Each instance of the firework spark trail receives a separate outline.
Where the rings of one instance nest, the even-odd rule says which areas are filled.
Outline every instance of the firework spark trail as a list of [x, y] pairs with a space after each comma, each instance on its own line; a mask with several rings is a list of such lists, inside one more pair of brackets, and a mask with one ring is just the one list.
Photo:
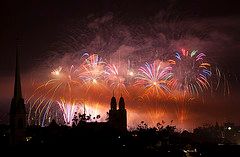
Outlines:
[[129, 93], [127, 89], [125, 84], [126, 82], [126, 78], [122, 75], [119, 74], [119, 70], [117, 68], [114, 64], [108, 64], [106, 67], [106, 82], [109, 83], [110, 83], [110, 87], [114, 89], [113, 90], [118, 94], [116, 95], [123, 94], [128, 95]]
[[194, 97], [191, 97], [187, 95], [180, 93], [175, 93], [173, 97], [174, 103], [176, 107], [176, 117], [178, 122], [178, 126], [181, 128], [184, 128], [184, 123], [187, 119], [188, 121], [188, 115], [190, 111], [189, 106], [190, 108], [191, 101], [195, 100], [194, 99]]
[[185, 92], [188, 94], [198, 96], [205, 91], [206, 91], [210, 88], [211, 88], [209, 81], [208, 81], [212, 74], [210, 70], [211, 65], [203, 59], [207, 56], [203, 53], [198, 53], [197, 49], [190, 52], [184, 49], [183, 48], [180, 52], [176, 52], [175, 55], [176, 60], [169, 60], [169, 63], [172, 64], [173, 70], [173, 79], [171, 83], [171, 86], [173, 86], [173, 89], [177, 89], [177, 90]]
[[143, 106], [147, 106], [144, 111], [144, 115], [148, 117], [146, 120], [146, 123], [147, 121], [149, 125], [153, 126], [157, 124], [157, 123], [161, 123], [162, 120], [166, 118], [166, 105], [163, 99], [161, 98], [157, 98], [156, 96], [152, 95], [150, 96], [146, 96], [142, 97], [141, 101], [140, 102], [139, 107]]
[[98, 80], [96, 79], [101, 79], [101, 78], [104, 73], [104, 66], [106, 63], [96, 54], [92, 54], [94, 55], [91, 55], [87, 58], [85, 60], [81, 68], [80, 66], [79, 72], [80, 70], [79, 78], [86, 82], [91, 81], [93, 81], [93, 79]]
[[209, 82], [209, 80], [212, 75], [211, 69], [211, 65], [205, 61], [206, 55], [203, 53], [198, 53], [197, 49], [190, 52], [184, 49], [181, 49], [181, 51], [175, 53], [175, 60], [169, 60], [169, 63], [172, 65], [173, 69], [173, 78], [169, 84], [173, 91], [173, 96], [176, 102], [176, 112], [177, 118], [181, 126], [186, 119], [187, 119], [189, 111], [189, 100], [193, 97], [199, 97], [203, 93], [211, 88], [212, 88]]
[[72, 119], [73, 119], [75, 114], [78, 113], [79, 113], [79, 105], [77, 105], [75, 101], [71, 102], [67, 102], [63, 99], [60, 99], [62, 100], [57, 102], [60, 108], [63, 113], [64, 120], [66, 124], [66, 125], [71, 126], [72, 126]]
[[[166, 64], [157, 60], [152, 63], [154, 64], [145, 63], [145, 65], [139, 68], [139, 71], [135, 78], [136, 79], [135, 86], [141, 89], [143, 89], [143, 94], [144, 95], [140, 96], [144, 105], [148, 104], [152, 104], [151, 108], [147, 109], [147, 113], [150, 120], [149, 122], [152, 124], [157, 124], [157, 123], [162, 121], [164, 116], [165, 116], [166, 111], [165, 104], [162, 100], [166, 98], [170, 91], [168, 87], [168, 81], [170, 81], [172, 77], [172, 71], [171, 73], [172, 68]], [[153, 104], [152, 103], [154, 103], [154, 107], [152, 106]]]
[[[70, 102], [72, 101], [73, 93], [72, 88], [77, 88], [75, 87], [79, 86], [79, 82], [77, 78], [76, 77], [76, 70], [73, 65], [69, 68], [67, 68], [59, 67], [51, 72], [51, 78], [36, 89], [33, 94], [27, 101], [31, 104], [29, 108], [29, 112], [28, 121], [29, 125], [31, 123], [32, 115], [36, 119], [38, 119], [38, 125], [40, 125], [44, 126], [46, 122], [46, 120], [51, 109], [58, 102], [63, 102], [61, 99], [64, 97], [65, 100]], [[58, 103], [60, 108], [64, 111], [63, 108], [68, 106], [62, 105], [60, 104], [62, 103]], [[33, 110], [35, 110], [33, 115], [32, 114]], [[65, 111], [63, 113], [66, 115]]]
[[166, 95], [166, 92], [170, 92], [167, 85], [167, 82], [171, 79], [172, 75], [171, 70], [173, 69], [169, 66], [164, 66], [159, 63], [155, 61], [153, 64], [145, 63], [145, 66], [141, 67], [137, 76], [136, 77], [137, 81], [135, 82], [135, 86], [140, 86], [144, 87], [146, 96], [147, 95], [150, 94], [156, 94], [157, 96], [161, 96]]
[[81, 105], [79, 113], [89, 115], [90, 117], [91, 118], [87, 121], [103, 121], [108, 117], [106, 117], [104, 112], [102, 111], [106, 110], [98, 103], [97, 102], [93, 104], [89, 102], [85, 102], [82, 104]]
[[94, 55], [90, 55], [88, 58], [87, 57], [81, 67], [79, 67], [79, 72], [78, 76], [81, 81], [83, 81], [87, 88], [86, 93], [91, 89], [91, 87], [97, 86], [98, 87], [104, 86], [103, 81], [102, 82], [105, 73], [105, 69], [104, 68], [106, 64], [103, 60], [101, 60], [103, 59], [96, 54], [92, 54]]
[[[165, 104], [162, 100], [166, 100], [171, 101], [169, 97], [173, 98], [177, 105], [176, 110], [178, 120], [182, 123], [187, 117], [189, 104], [189, 100], [195, 97], [199, 97], [203, 95], [206, 90], [213, 89], [212, 84], [208, 82], [213, 74], [211, 64], [206, 61], [206, 56], [203, 52], [199, 54], [197, 50], [189, 51], [182, 49], [181, 51], [175, 53], [175, 59], [171, 59], [166, 61], [155, 60], [151, 65], [147, 62], [137, 70], [130, 68], [130, 65], [117, 67], [114, 63], [109, 64], [108, 62], [104, 60], [97, 54], [90, 55], [86, 53], [80, 58], [76, 65], [69, 66], [64, 64], [55, 69], [51, 73], [51, 78], [36, 89], [28, 100], [31, 104], [29, 110], [34, 116], [29, 115], [28, 122], [30, 123], [32, 118], [35, 117], [42, 126], [46, 125], [46, 119], [53, 116], [53, 106], [58, 105], [59, 109], [62, 113], [65, 124], [70, 125], [75, 112], [82, 112], [80, 105], [85, 104], [85, 107], [92, 109], [90, 111], [94, 116], [96, 111], [98, 111], [99, 105], [95, 106], [91, 103], [97, 103], [102, 101], [102, 99], [96, 101], [96, 98], [106, 97], [106, 93], [111, 89], [120, 94], [127, 95], [138, 102], [142, 101], [143, 105], [148, 106], [152, 101], [155, 105], [155, 110], [149, 110], [149, 115], [152, 122], [156, 122], [165, 115], [166, 111]], [[221, 76], [220, 70], [217, 68], [213, 75]], [[220, 80], [216, 83], [217, 89], [220, 85]], [[143, 99], [141, 100], [137, 99], [136, 97]], [[150, 116], [155, 115], [155, 118]]]
[[36, 89], [30, 97], [27, 102], [31, 104], [29, 108], [30, 113], [28, 117], [28, 123], [30, 124], [32, 119], [36, 120], [38, 125], [42, 125], [43, 126], [47, 124], [46, 119], [52, 116], [51, 111], [54, 107], [54, 106], [58, 105], [62, 113], [65, 124], [70, 125], [72, 124], [72, 119], [75, 113], [79, 111], [78, 109], [79, 105], [76, 104], [80, 103], [79, 100], [79, 92], [76, 96], [76, 91], [87, 86], [88, 86], [87, 90], [92, 86], [96, 86], [96, 88], [100, 88], [101, 81], [105, 72], [104, 69], [105, 64], [99, 56], [95, 54], [93, 55], [89, 55], [85, 53], [80, 60], [81, 62], [77, 66], [71, 65], [70, 67], [62, 65], [52, 71], [50, 79], [36, 88]]
[[[107, 21], [103, 20], [106, 16], [96, 17], [97, 20], [90, 20], [95, 16], [78, 21], [72, 25], [67, 26], [72, 28], [63, 29], [64, 37], [60, 37], [59, 43], [54, 50], [62, 54], [68, 52], [74, 53], [74, 54], [88, 50], [90, 52], [99, 52], [92, 55], [87, 54], [83, 55], [82, 59], [74, 65], [77, 69], [78, 80], [81, 84], [78, 90], [82, 93], [78, 93], [83, 100], [97, 99], [91, 95], [99, 97], [107, 94], [105, 92], [112, 89], [119, 94], [122, 93], [132, 98], [138, 100], [134, 97], [142, 97], [142, 99], [148, 99], [152, 98], [155, 102], [156, 98], [172, 95], [174, 96], [176, 92], [185, 95], [185, 98], [176, 98], [180, 105], [176, 107], [178, 111], [180, 106], [187, 107], [187, 105], [184, 106], [181, 99], [188, 99], [194, 97], [201, 97], [206, 96], [210, 88], [216, 90], [224, 85], [224, 94], [229, 94], [229, 89], [227, 79], [218, 69], [214, 73], [214, 67], [205, 61], [207, 56], [203, 53], [199, 53], [197, 50], [189, 51], [183, 49], [175, 54], [174, 58], [168, 61], [169, 65], [172, 69], [166, 70], [172, 73], [166, 75], [170, 78], [160, 78], [160, 72], [162, 69], [158, 69], [157, 63], [147, 64], [154, 60], [159, 59], [166, 59], [163, 55], [168, 55], [171, 51], [183, 45], [182, 42], [187, 41], [186, 47], [192, 47], [194, 43], [191, 38], [201, 39], [196, 44], [201, 44], [203, 38], [210, 35], [208, 31], [209, 26], [195, 20], [190, 26], [188, 21], [183, 20], [183, 15], [175, 12], [175, 8], [168, 7], [167, 11], [160, 12], [157, 16], [140, 24], [134, 22], [128, 25], [120, 19], [122, 17], [117, 17], [110, 15]], [[61, 71], [60, 68], [53, 72], [56, 75], [68, 66], [63, 64]], [[127, 59], [131, 60], [131, 67], [124, 67], [123, 62], [125, 65]], [[45, 101], [49, 100], [49, 95], [53, 90], [49, 94], [41, 98]], [[139, 69], [139, 65], [145, 62], [149, 62], [148, 63]], [[103, 60], [99, 57], [101, 55], [110, 61]], [[214, 75], [216, 75], [217, 83], [212, 80]], [[151, 103], [146, 103], [142, 105], [151, 107]], [[131, 51], [125, 51], [126, 47], [130, 47]], [[222, 86], [221, 81], [225, 82]], [[40, 103], [35, 102], [36, 106]], [[73, 57], [71, 61], [76, 59]], [[51, 99], [58, 99], [54, 97]], [[159, 70], [159, 74], [156, 73]]]

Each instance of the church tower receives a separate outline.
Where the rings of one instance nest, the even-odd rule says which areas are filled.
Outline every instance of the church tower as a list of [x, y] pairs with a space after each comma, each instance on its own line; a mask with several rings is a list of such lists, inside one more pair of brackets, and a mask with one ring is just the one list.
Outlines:
[[10, 143], [12, 144], [16, 144], [23, 143], [25, 139], [26, 120], [26, 111], [25, 107], [24, 100], [22, 97], [21, 84], [20, 75], [20, 71], [18, 53], [18, 46], [16, 52], [15, 78], [14, 91], [14, 95], [11, 102], [10, 111]]
[[127, 113], [125, 107], [125, 102], [123, 97], [121, 95], [119, 102], [119, 107], [118, 111], [119, 119], [119, 128], [121, 132], [123, 132], [127, 131]]
[[116, 125], [118, 117], [117, 116], [117, 102], [115, 96], [114, 98], [114, 93], [113, 96], [111, 99], [110, 105], [109, 116], [109, 124], [114, 127]]
[[109, 123], [110, 127], [114, 129], [119, 132], [126, 132], [127, 130], [127, 113], [125, 107], [125, 102], [123, 97], [122, 96], [120, 97], [118, 109], [117, 108], [117, 103], [116, 99], [113, 94], [113, 96], [111, 100], [109, 114]]

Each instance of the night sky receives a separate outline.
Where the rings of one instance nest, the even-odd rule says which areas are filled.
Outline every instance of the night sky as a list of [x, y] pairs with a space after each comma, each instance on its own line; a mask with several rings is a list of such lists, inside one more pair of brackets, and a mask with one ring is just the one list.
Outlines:
[[33, 82], [36, 78], [35, 72], [41, 73], [45, 69], [54, 65], [52, 58], [64, 58], [65, 54], [77, 53], [85, 51], [90, 52], [99, 52], [103, 57], [116, 56], [116, 53], [123, 52], [123, 57], [135, 56], [144, 58], [148, 60], [160, 58], [164, 59], [169, 57], [169, 53], [181, 48], [194, 49], [198, 49], [205, 52], [212, 62], [219, 67], [228, 81], [230, 93], [226, 95], [222, 90], [216, 91], [214, 98], [210, 97], [206, 99], [204, 104], [196, 104], [191, 107], [191, 112], [190, 116], [192, 120], [191, 126], [197, 126], [204, 122], [228, 121], [233, 121], [239, 123], [240, 99], [239, 71], [240, 63], [240, 11], [238, 1], [208, 0], [129, 0], [116, 1], [112, 0], [68, 0], [63, 1], [55, 0], [29, 0], [15, 1], [0, 1], [0, 15], [1, 19], [0, 34], [0, 122], [8, 122], [7, 114], [13, 92], [14, 60], [16, 48], [16, 38], [20, 36], [21, 42], [21, 64], [23, 95], [26, 96], [30, 88], [29, 82]]

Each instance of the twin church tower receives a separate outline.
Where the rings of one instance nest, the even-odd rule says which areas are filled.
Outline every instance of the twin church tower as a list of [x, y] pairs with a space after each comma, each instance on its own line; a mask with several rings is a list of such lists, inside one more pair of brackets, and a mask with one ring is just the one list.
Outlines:
[[117, 110], [117, 103], [116, 99], [113, 94], [113, 96], [111, 100], [109, 114], [109, 121], [108, 121], [110, 125], [111, 126], [115, 128], [115, 129], [120, 131], [122, 132], [127, 131], [127, 112], [126, 112], [124, 99], [121, 95], [119, 102], [119, 107]]
[[[19, 60], [19, 49], [17, 46], [16, 57], [15, 78], [14, 91], [14, 95], [11, 102], [9, 117], [10, 127], [10, 143], [13, 144], [17, 144], [22, 143], [25, 141], [26, 137], [27, 119], [26, 121], [27, 115], [26, 109], [25, 107], [24, 100], [22, 96], [21, 85], [20, 73]], [[117, 105], [116, 98], [113, 96], [111, 100], [109, 114], [109, 118], [108, 122], [106, 122], [109, 127], [117, 130], [123, 132], [127, 131], [127, 111], [126, 113], [124, 98], [121, 96], [119, 103], [119, 109], [117, 109]]]

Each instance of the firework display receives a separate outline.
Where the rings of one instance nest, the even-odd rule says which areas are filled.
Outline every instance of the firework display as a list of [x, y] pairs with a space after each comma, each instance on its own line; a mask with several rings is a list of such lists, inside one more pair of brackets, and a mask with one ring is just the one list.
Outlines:
[[198, 53], [197, 49], [192, 51], [192, 52], [183, 49], [179, 52], [176, 52], [175, 56], [176, 60], [169, 60], [173, 67], [173, 70], [174, 78], [171, 84], [172, 85], [174, 89], [193, 95], [198, 95], [206, 90], [211, 87], [210, 86], [209, 81], [208, 81], [212, 74], [210, 70], [211, 65], [205, 61], [206, 55], [203, 53]]
[[170, 92], [167, 86], [167, 82], [170, 80], [171, 80], [172, 75], [171, 70], [172, 72], [172, 68], [169, 66], [164, 67], [163, 63], [158, 63], [156, 60], [153, 64], [145, 63], [145, 66], [140, 68], [139, 70], [139, 74], [136, 77], [137, 80], [135, 85], [138, 86], [144, 86], [144, 89], [147, 91], [144, 93], [149, 94], [153, 94], [159, 96], [163, 95], [168, 92]]
[[[108, 109], [108, 101], [113, 91], [116, 96], [122, 95], [130, 98], [137, 104], [143, 105], [154, 104], [155, 108], [148, 111], [153, 123], [161, 121], [166, 112], [166, 104], [176, 104], [176, 118], [182, 123], [187, 117], [189, 110], [188, 108], [190, 101], [202, 97], [206, 91], [211, 91], [210, 89], [214, 88], [210, 82], [211, 78], [213, 74], [211, 64], [207, 62], [207, 58], [206, 54], [195, 50], [190, 51], [183, 49], [175, 53], [175, 58], [170, 57], [165, 60], [156, 59], [150, 62], [146, 62], [137, 68], [131, 66], [129, 59], [127, 64], [120, 65], [102, 58], [97, 54], [90, 54], [84, 53], [76, 64], [72, 65], [60, 65], [50, 72], [51, 76], [48, 80], [38, 86], [28, 100], [29, 107], [28, 124], [32, 123], [43, 126], [48, 125], [51, 119], [59, 119], [64, 124], [71, 126], [75, 114], [86, 112], [94, 117], [98, 115], [104, 116]], [[217, 68], [218, 76], [220, 76], [220, 72]], [[101, 118], [100, 121], [103, 121], [107, 118]]]
[[169, 85], [172, 90], [172, 95], [174, 99], [176, 106], [176, 113], [177, 119], [182, 126], [183, 122], [188, 118], [190, 99], [191, 100], [195, 97], [200, 97], [204, 95], [211, 87], [210, 83], [209, 82], [212, 75], [211, 68], [211, 64], [206, 61], [206, 54], [199, 52], [196, 50], [189, 51], [184, 49], [181, 49], [181, 51], [175, 52], [175, 59], [171, 60], [173, 59], [168, 60], [169, 64], [171, 65], [173, 69], [172, 74], [173, 72], [173, 78], [169, 84]]
[[[31, 104], [29, 108], [28, 123], [33, 123], [30, 121], [34, 118], [30, 117], [34, 115], [35, 123], [36, 123], [43, 126], [45, 125], [46, 119], [51, 119], [52, 114], [50, 114], [56, 110], [56, 106], [53, 104], [59, 104], [60, 110], [64, 111], [63, 112], [63, 115], [66, 123], [69, 123], [69, 120], [67, 120], [71, 114], [72, 110], [74, 110], [75, 102], [76, 98], [78, 98], [73, 95], [75, 89], [81, 84], [78, 83], [80, 83], [77, 78], [76, 71], [74, 70], [74, 66], [72, 66], [69, 68], [58, 67], [58, 68], [53, 70], [51, 73], [50, 79], [42, 84], [36, 88], [33, 94], [27, 101]], [[72, 105], [67, 105], [67, 104], [71, 104]]]

